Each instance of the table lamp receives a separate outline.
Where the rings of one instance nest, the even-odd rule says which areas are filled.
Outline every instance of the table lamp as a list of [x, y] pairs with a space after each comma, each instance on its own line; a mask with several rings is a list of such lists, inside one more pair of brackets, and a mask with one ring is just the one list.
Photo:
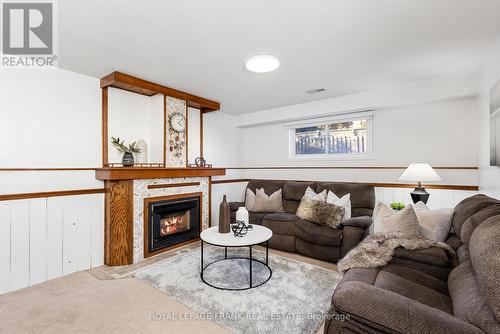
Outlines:
[[427, 203], [430, 194], [422, 187], [422, 182], [427, 182], [440, 181], [441, 179], [440, 177], [430, 165], [426, 163], [411, 163], [405, 171], [401, 175], [399, 178], [400, 181], [417, 182], [417, 186], [411, 193], [411, 197], [414, 203], [421, 201]]

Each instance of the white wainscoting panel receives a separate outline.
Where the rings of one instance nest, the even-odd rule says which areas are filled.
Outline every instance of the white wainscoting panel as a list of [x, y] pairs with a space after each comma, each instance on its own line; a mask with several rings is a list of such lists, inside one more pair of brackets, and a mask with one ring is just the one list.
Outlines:
[[104, 194], [99, 194], [42, 198], [0, 202], [0, 294], [40, 283], [75, 272], [103, 265], [104, 219]]
[[[479, 193], [478, 191], [453, 190], [435, 189], [427, 189], [430, 195], [427, 205], [430, 209], [449, 208], [453, 207], [461, 201], [461, 200]], [[409, 188], [398, 188], [376, 187], [375, 190], [376, 201], [384, 203], [388, 205], [394, 201], [399, 201], [407, 204], [412, 203], [410, 193], [414, 190]]]

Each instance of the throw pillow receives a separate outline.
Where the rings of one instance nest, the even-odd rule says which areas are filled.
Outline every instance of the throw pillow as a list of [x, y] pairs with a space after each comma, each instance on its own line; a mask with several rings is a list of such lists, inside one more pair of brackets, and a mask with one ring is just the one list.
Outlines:
[[413, 206], [419, 222], [420, 228], [420, 235], [428, 239], [432, 240], [441, 241], [445, 241], [448, 235], [451, 228], [451, 223], [453, 215], [453, 209], [451, 208], [432, 210], [429, 209], [424, 203], [420, 201]]
[[388, 234], [399, 233], [403, 235], [412, 237], [419, 235], [419, 228], [420, 228], [417, 216], [412, 206], [410, 205], [399, 211], [395, 211], [386, 205], [379, 202], [376, 206], [374, 214], [374, 233]]
[[254, 211], [255, 208], [255, 204], [256, 196], [254, 192], [248, 188], [246, 190], [245, 203], [245, 207], [246, 207], [248, 211]]
[[301, 201], [297, 210], [296, 214], [299, 218], [310, 221], [314, 223], [322, 225], [326, 225], [333, 228], [336, 228], [340, 225], [345, 212], [345, 208], [343, 207], [316, 200], [310, 199], [303, 197]]
[[279, 189], [269, 196], [265, 192], [263, 188], [256, 190], [256, 196], [255, 203], [254, 212], [284, 212], [282, 198], [282, 189]]
[[326, 189], [322, 191], [323, 192], [317, 194], [312, 188], [308, 186], [303, 197], [304, 198], [305, 197], [309, 199], [316, 200], [320, 201], [325, 202], [327, 198], [327, 191]]
[[332, 204], [333, 204], [344, 207], [345, 209], [345, 214], [343, 218], [343, 220], [352, 218], [351, 217], [351, 208], [350, 193], [347, 194], [340, 198], [334, 193], [332, 191], [328, 191], [326, 202]]

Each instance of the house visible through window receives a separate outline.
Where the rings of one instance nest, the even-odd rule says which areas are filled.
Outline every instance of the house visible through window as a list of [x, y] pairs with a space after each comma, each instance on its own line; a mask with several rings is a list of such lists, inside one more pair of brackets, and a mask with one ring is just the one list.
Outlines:
[[370, 133], [371, 121], [371, 117], [351, 119], [346, 118], [335, 120], [312, 126], [294, 126], [291, 130], [291, 140], [290, 144], [295, 146], [291, 151], [295, 157], [305, 156], [324, 156], [341, 157], [357, 156], [361, 157], [369, 155], [371, 150], [371, 138]]

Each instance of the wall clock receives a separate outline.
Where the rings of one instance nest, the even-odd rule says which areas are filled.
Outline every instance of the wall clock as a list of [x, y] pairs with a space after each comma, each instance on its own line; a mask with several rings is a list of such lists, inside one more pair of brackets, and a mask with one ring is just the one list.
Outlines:
[[171, 114], [169, 118], [169, 122], [170, 128], [174, 131], [178, 133], [184, 132], [186, 128], [186, 121], [185, 116], [178, 112], [176, 112]]

